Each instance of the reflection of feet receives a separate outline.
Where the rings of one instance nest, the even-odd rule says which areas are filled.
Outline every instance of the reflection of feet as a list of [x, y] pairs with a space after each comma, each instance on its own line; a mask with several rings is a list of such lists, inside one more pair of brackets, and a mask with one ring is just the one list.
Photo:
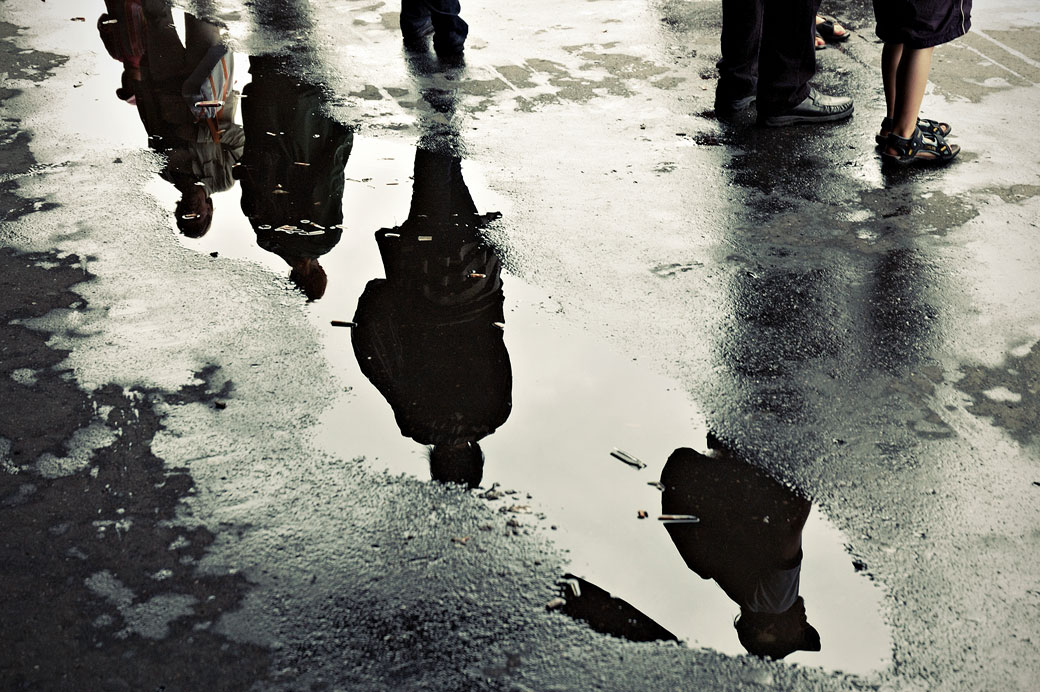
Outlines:
[[464, 42], [448, 40], [441, 41], [439, 35], [434, 37], [434, 50], [441, 61], [447, 64], [461, 64], [463, 60], [464, 50]]
[[810, 88], [809, 94], [801, 103], [786, 111], [772, 115], [760, 116], [759, 120], [760, 124], [773, 127], [785, 126], [794, 124], [836, 121], [850, 117], [854, 111], [853, 100], [849, 97], [836, 97], [819, 93], [814, 88]]

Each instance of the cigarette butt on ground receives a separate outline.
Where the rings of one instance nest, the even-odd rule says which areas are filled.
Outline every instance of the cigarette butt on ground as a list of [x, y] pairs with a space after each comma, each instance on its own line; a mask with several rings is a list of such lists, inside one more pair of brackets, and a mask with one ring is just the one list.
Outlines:
[[624, 463], [639, 469], [645, 468], [646, 464], [641, 461], [637, 458], [619, 449], [616, 448], [611, 451], [610, 455]]
[[699, 523], [700, 519], [693, 515], [669, 514], [663, 514], [658, 517], [658, 520], [665, 523]]

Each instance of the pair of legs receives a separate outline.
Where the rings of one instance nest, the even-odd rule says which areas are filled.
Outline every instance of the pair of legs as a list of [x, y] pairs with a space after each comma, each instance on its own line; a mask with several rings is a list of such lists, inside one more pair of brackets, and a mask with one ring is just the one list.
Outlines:
[[808, 83], [815, 73], [815, 51], [813, 47], [814, 23], [818, 0], [804, 0], [794, 3], [779, 3], [760, 0], [722, 0], [723, 24], [721, 38], [722, 58], [718, 64], [720, 75], [717, 91], [717, 103], [736, 102], [757, 95], [759, 112], [775, 113], [785, 111], [802, 102], [809, 93]]
[[435, 51], [440, 55], [446, 57], [460, 55], [463, 51], [466, 38], [468, 34], [468, 24], [459, 16], [461, 9], [459, 0], [402, 0], [400, 16], [400, 25], [406, 44], [413, 45], [422, 40], [431, 33], [434, 33], [433, 43]]
[[[910, 140], [919, 128], [919, 114], [928, 80], [934, 47], [915, 48], [902, 43], [887, 42], [884, 46], [882, 56], [882, 76], [886, 101], [886, 119], [880, 136], [884, 137], [890, 133], [904, 140]], [[946, 143], [943, 138], [951, 130], [947, 124], [931, 122], [935, 130], [926, 136], [932, 141], [924, 142], [914, 155], [918, 159], [930, 161], [949, 160], [959, 152], [959, 146]], [[891, 156], [900, 156], [904, 155], [889, 139], [884, 145], [884, 153]], [[884, 126], [891, 128], [887, 133]]]

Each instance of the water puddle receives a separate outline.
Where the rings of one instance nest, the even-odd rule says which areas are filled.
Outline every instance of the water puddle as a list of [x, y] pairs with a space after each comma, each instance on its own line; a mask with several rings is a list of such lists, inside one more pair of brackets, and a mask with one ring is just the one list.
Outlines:
[[[461, 481], [484, 487], [487, 500], [517, 530], [540, 525], [571, 553], [565, 609], [607, 631], [650, 640], [673, 635], [688, 644], [736, 655], [746, 653], [733, 622], [743, 606], [742, 623], [757, 623], [753, 638], [778, 640], [797, 630], [801, 650], [784, 660], [857, 674], [876, 670], [889, 663], [892, 641], [881, 616], [881, 590], [857, 573], [840, 532], [806, 501], [718, 449], [711, 458], [679, 449], [705, 446], [704, 415], [673, 382], [612, 351], [552, 297], [507, 272], [482, 232], [509, 235], [510, 203], [484, 185], [479, 165], [456, 158], [448, 151], [428, 151], [352, 133], [321, 114], [318, 88], [279, 76], [277, 61], [256, 59], [250, 87], [247, 56], [237, 56], [238, 85], [246, 95], [235, 122], [246, 138], [230, 189], [213, 193], [212, 225], [203, 236], [182, 241], [202, 254], [258, 263], [319, 299], [307, 306], [345, 393], [327, 409], [316, 431], [315, 443], [344, 458], [362, 457], [376, 470]], [[455, 138], [451, 94], [426, 94], [436, 118], [424, 125], [426, 143]], [[147, 192], [174, 216], [185, 189], [165, 178], [150, 182]], [[624, 622], [640, 621], [644, 636], [598, 620], [595, 608], [579, 612], [576, 589]], [[121, 146], [146, 145], [138, 120]], [[137, 115], [108, 93], [123, 122]], [[660, 521], [661, 514], [688, 515], [698, 520]], [[818, 634], [818, 645], [800, 618], [802, 601], [807, 621]], [[797, 561], [799, 539], [805, 558]]]

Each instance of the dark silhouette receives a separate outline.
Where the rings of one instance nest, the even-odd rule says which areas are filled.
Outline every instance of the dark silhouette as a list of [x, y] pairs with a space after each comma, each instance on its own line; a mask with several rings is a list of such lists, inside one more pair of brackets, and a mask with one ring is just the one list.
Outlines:
[[401, 0], [400, 25], [406, 48], [410, 50], [427, 50], [427, 37], [433, 34], [433, 47], [438, 56], [445, 59], [459, 59], [464, 51], [464, 44], [468, 34], [468, 25], [460, 16], [460, 0]]
[[722, 119], [734, 117], [757, 100], [758, 119], [761, 124], [775, 126], [838, 120], [849, 117], [853, 110], [852, 98], [827, 96], [818, 92], [809, 83], [815, 73], [816, 61], [814, 42], [816, 8], [819, 2], [797, 3], [777, 3], [764, 0], [722, 0], [723, 24], [721, 39], [722, 58], [718, 64], [720, 74], [715, 97], [715, 112]]
[[[804, 601], [798, 592], [802, 553], [800, 537], [811, 507], [811, 502], [720, 447], [707, 456], [685, 447], [672, 453], [662, 473], [662, 511], [666, 514], [696, 516], [700, 522], [666, 524], [667, 530], [688, 567], [704, 579], [713, 579], [741, 609], [735, 625], [741, 643], [749, 653], [779, 659], [797, 650], [820, 651], [820, 634], [806, 621]], [[709, 442], [718, 448], [716, 439]]]
[[245, 144], [242, 160], [233, 172], [242, 185], [242, 210], [250, 221], [260, 247], [281, 257], [291, 267], [290, 278], [312, 301], [323, 297], [327, 286], [327, 277], [318, 260], [338, 243], [342, 234], [342, 200], [344, 189], [344, 169], [353, 146], [353, 130], [333, 119], [324, 111], [321, 90], [318, 86], [302, 81], [282, 57], [250, 57], [251, 83], [246, 86], [243, 113]]
[[476, 487], [482, 478], [483, 456], [478, 441], [494, 431], [510, 416], [512, 373], [503, 337], [504, 317], [500, 259], [481, 236], [481, 229], [499, 214], [479, 214], [463, 179], [460, 157], [418, 149], [415, 158], [413, 193], [408, 219], [400, 226], [375, 233], [387, 278], [370, 281], [359, 301], [352, 336], [354, 351], [363, 372], [391, 404], [402, 434], [430, 447], [431, 477]]

